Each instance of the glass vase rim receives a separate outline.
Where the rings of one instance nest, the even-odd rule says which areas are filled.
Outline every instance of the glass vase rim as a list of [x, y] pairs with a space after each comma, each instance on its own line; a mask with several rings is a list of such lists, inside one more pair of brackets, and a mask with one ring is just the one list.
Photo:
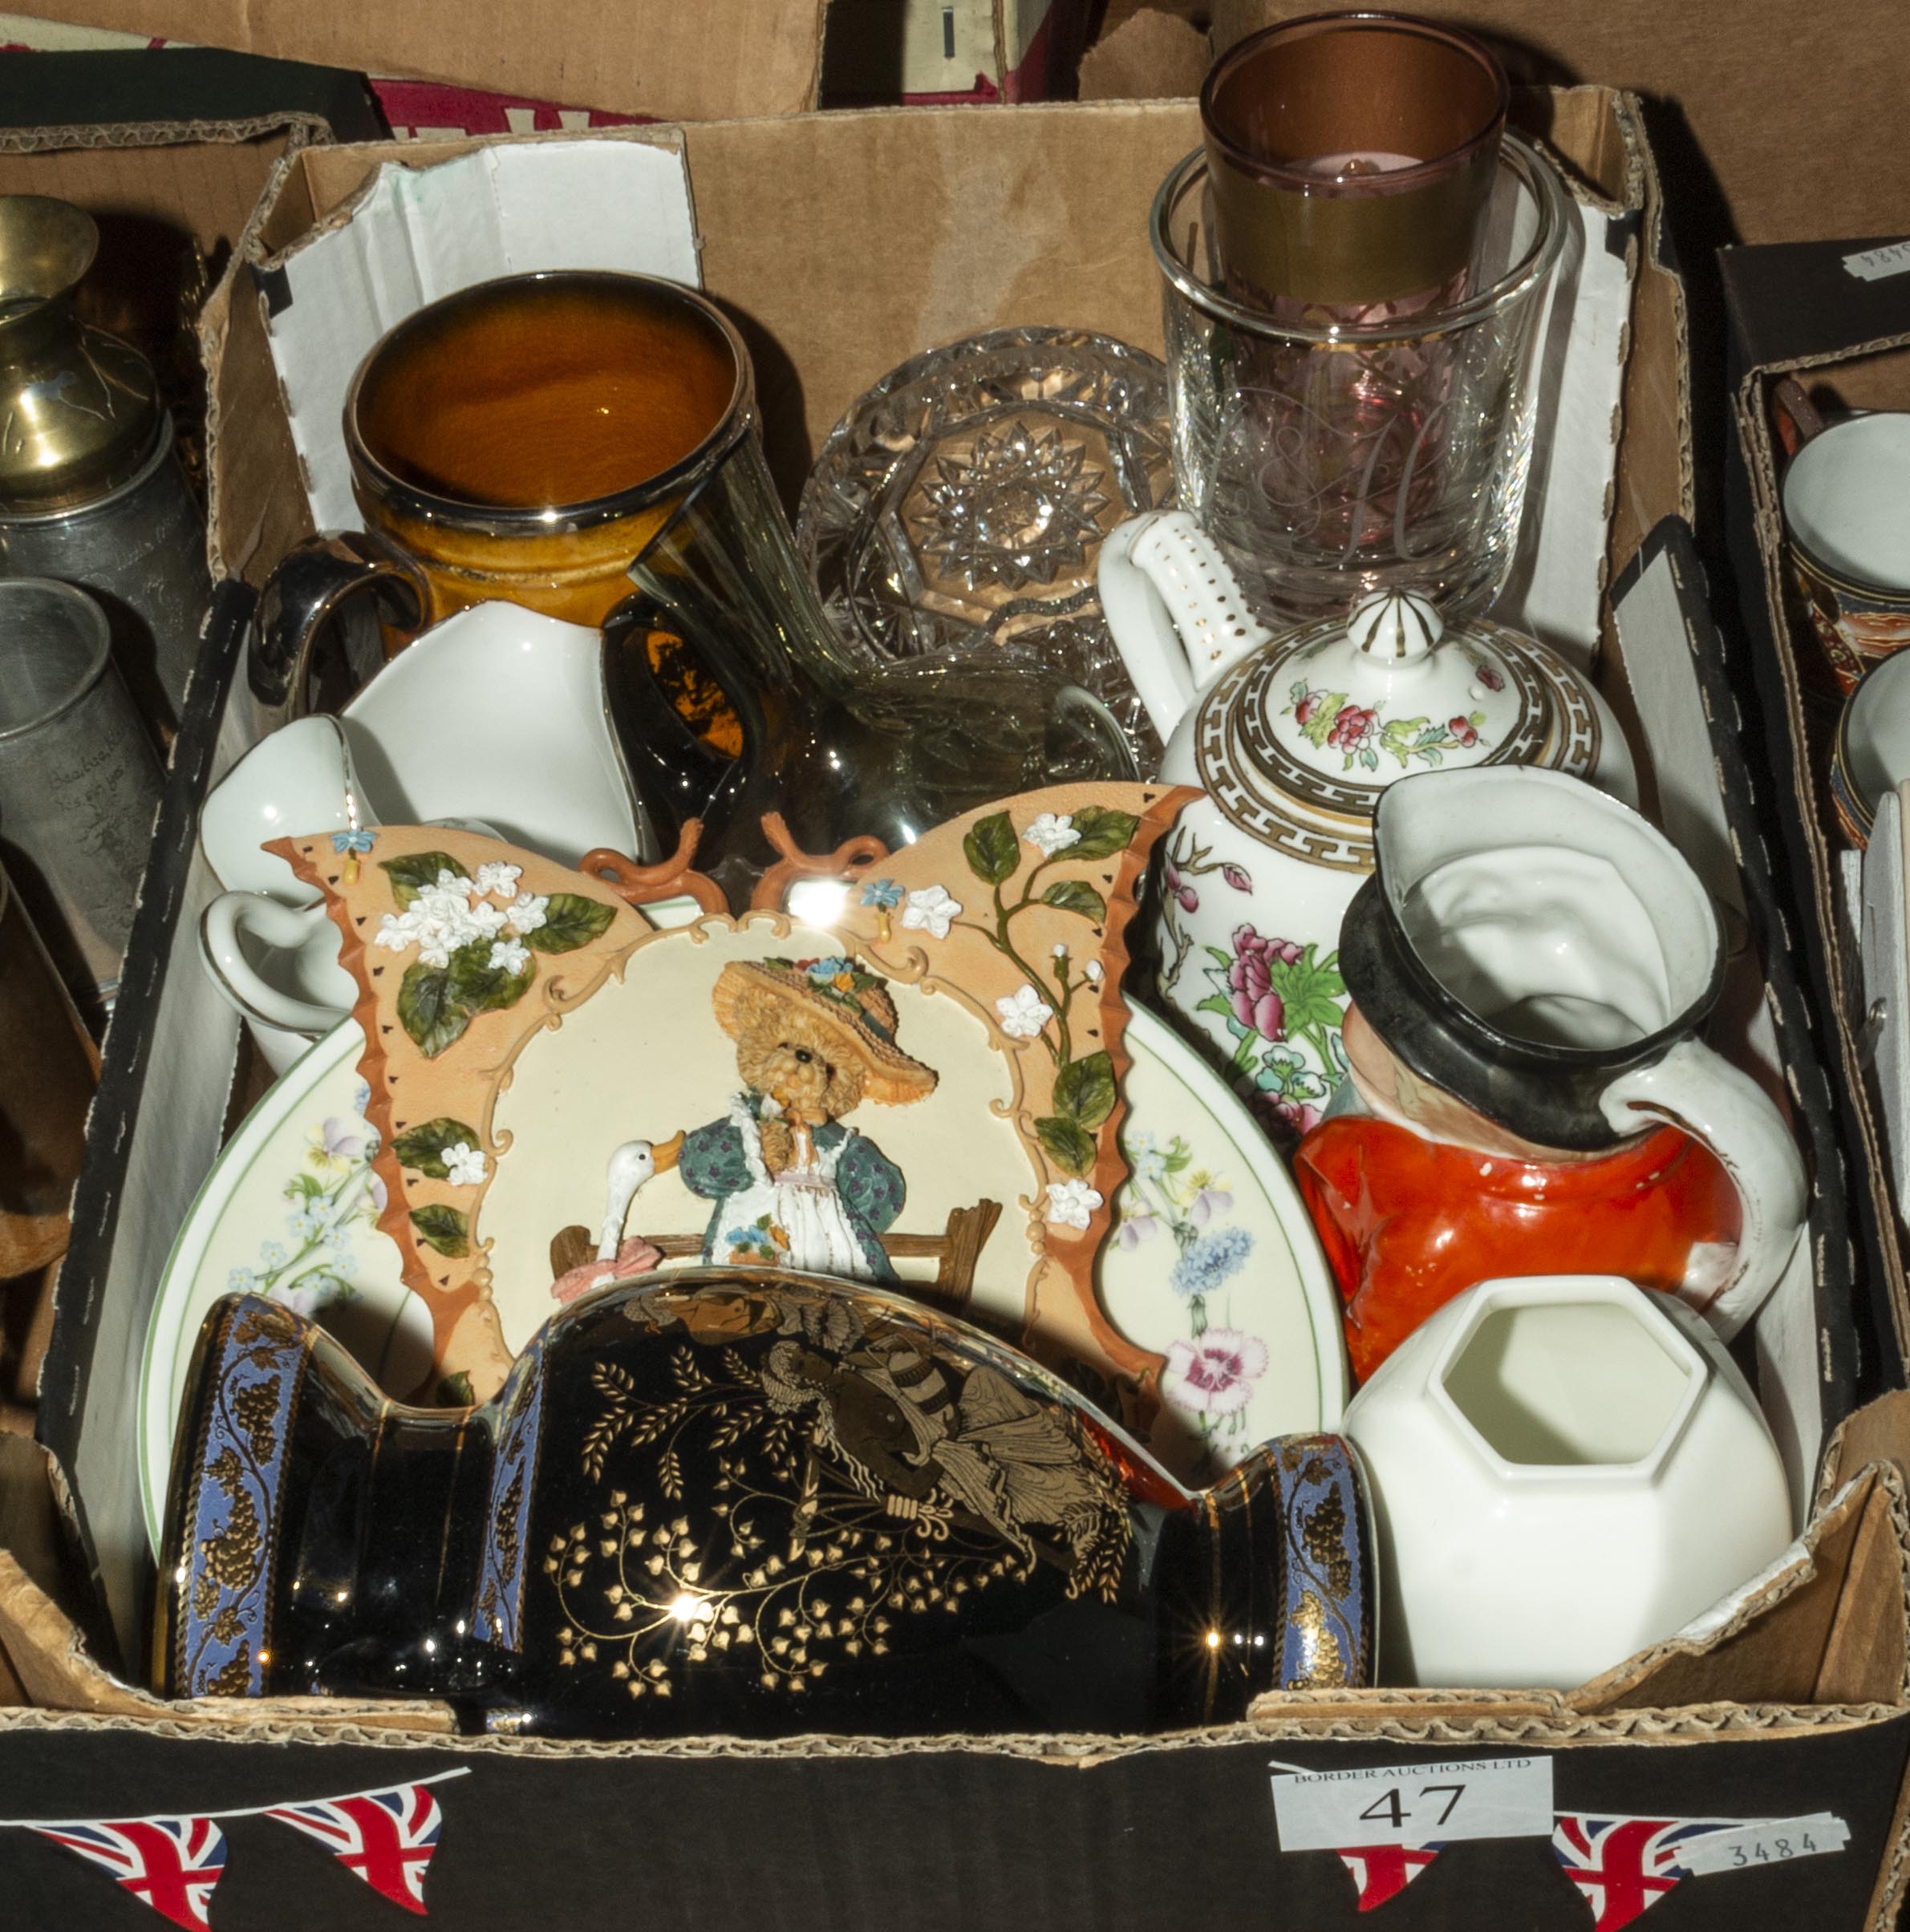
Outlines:
[[[1503, 65], [1482, 39], [1461, 28], [1417, 15], [1384, 10], [1360, 10], [1344, 12], [1324, 11], [1273, 23], [1239, 41], [1212, 64], [1202, 83], [1198, 101], [1203, 135], [1233, 166], [1262, 183], [1298, 193], [1328, 196], [1409, 192], [1451, 174], [1506, 134], [1511, 87]], [[1234, 138], [1215, 113], [1219, 87], [1239, 68], [1275, 40], [1311, 37], [1314, 34], [1389, 30], [1412, 38], [1439, 42], [1470, 58], [1490, 76], [1494, 91], [1494, 111], [1473, 135], [1440, 153], [1379, 176], [1320, 176], [1256, 153]]]
[[[557, 269], [519, 272], [486, 279], [436, 299], [395, 322], [368, 350], [353, 375], [343, 411], [345, 439], [355, 484], [362, 477], [382, 504], [416, 521], [485, 536], [511, 537], [569, 535], [618, 520], [688, 488], [722, 460], [754, 415], [753, 365], [740, 332], [720, 308], [699, 290], [661, 276], [607, 269]], [[513, 286], [599, 287], [655, 291], [690, 308], [713, 328], [733, 359], [736, 373], [730, 399], [716, 423], [692, 449], [661, 471], [612, 492], [573, 503], [540, 506], [498, 505], [426, 488], [401, 476], [373, 453], [359, 427], [360, 403], [372, 367], [399, 338], [441, 319], [446, 310]]]
[[1271, 313], [1239, 302], [1197, 275], [1182, 258], [1167, 233], [1171, 210], [1210, 164], [1204, 146], [1194, 148], [1170, 170], [1154, 199], [1150, 217], [1150, 239], [1158, 266], [1166, 281], [1195, 308], [1251, 335], [1332, 346], [1358, 346], [1417, 340], [1459, 330], [1511, 304], [1553, 271], [1563, 249], [1569, 197], [1559, 174], [1534, 144], [1507, 128], [1499, 147], [1499, 166], [1509, 168], [1533, 196], [1538, 216], [1532, 238], [1517, 261], [1494, 283], [1458, 302], [1375, 323], [1318, 326], [1278, 321]]

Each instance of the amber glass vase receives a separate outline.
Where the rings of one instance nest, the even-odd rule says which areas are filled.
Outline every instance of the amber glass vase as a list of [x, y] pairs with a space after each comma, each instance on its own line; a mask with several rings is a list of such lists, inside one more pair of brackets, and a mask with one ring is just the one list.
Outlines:
[[168, 1512], [155, 1674], [168, 1695], [399, 1694], [451, 1698], [476, 1726], [568, 1736], [1150, 1731], [1239, 1719], [1260, 1691], [1364, 1683], [1374, 1643], [1367, 1509], [1352, 1453], [1337, 1437], [1286, 1438], [1255, 1452], [1210, 1492], [1189, 1493], [1060, 1382], [975, 1329], [878, 1292], [779, 1273], [713, 1270], [599, 1290], [553, 1318], [489, 1404], [454, 1415], [391, 1405], [331, 1338], [274, 1302], [229, 1296], [207, 1318], [182, 1416]]

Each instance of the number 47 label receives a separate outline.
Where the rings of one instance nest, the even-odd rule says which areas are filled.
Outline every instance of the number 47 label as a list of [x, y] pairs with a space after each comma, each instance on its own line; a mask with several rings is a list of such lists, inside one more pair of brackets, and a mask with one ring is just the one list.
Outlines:
[[1423, 1845], [1435, 1841], [1527, 1837], [1550, 1837], [1553, 1829], [1553, 1762], [1548, 1756], [1423, 1763], [1378, 1768], [1313, 1772], [1275, 1764], [1271, 1785], [1279, 1845], [1283, 1853], [1381, 1845]]

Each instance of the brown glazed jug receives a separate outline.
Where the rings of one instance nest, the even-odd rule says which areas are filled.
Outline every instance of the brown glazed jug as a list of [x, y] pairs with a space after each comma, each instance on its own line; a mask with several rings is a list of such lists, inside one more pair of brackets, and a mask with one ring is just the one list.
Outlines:
[[1259, 1691], [1366, 1683], [1375, 1640], [1368, 1509], [1352, 1451], [1336, 1436], [1283, 1438], [1256, 1450], [1210, 1491], [1186, 1492], [1111, 1424], [1036, 1365], [967, 1325], [878, 1291], [777, 1272], [724, 1269], [611, 1286], [578, 1299], [540, 1331], [493, 1402], [467, 1412], [420, 1412], [388, 1403], [333, 1339], [286, 1308], [255, 1297], [226, 1297], [203, 1328], [177, 1440], [156, 1631], [156, 1679], [167, 1695], [398, 1695], [450, 1698], [475, 1727], [561, 1736], [1153, 1731], [1238, 1719]]
[[[309, 678], [326, 628], [339, 622], [345, 654], [361, 679], [424, 628], [482, 601], [503, 600], [569, 622], [594, 627], [631, 589], [626, 569], [752, 419], [748, 354], [728, 318], [696, 292], [657, 277], [577, 269], [518, 274], [478, 284], [428, 305], [399, 322], [367, 354], [348, 393], [342, 425], [363, 531], [323, 533], [290, 550], [266, 582], [248, 670], [252, 694], [270, 715], [298, 715], [310, 702]], [[676, 662], [657, 668], [694, 727], [724, 757], [740, 750], [734, 723], [707, 676]], [[369, 591], [386, 622], [375, 643], [359, 621], [375, 614]]]

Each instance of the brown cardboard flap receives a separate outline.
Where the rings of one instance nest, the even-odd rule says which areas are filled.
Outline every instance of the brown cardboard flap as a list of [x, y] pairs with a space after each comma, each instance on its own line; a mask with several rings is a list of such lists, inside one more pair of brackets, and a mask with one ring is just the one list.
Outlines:
[[1891, 1462], [1863, 1469], [1811, 1525], [1797, 1553], [1761, 1588], [1746, 1595], [1718, 1630], [1698, 1642], [1681, 1638], [1644, 1651], [1573, 1694], [1569, 1702], [1585, 1714], [1714, 1703], [1815, 1705], [1904, 1704], [1910, 1657], [1910, 1597], [1907, 1597], [1905, 1485], [1899, 1469]]
[[1082, 100], [1159, 99], [1198, 94], [1212, 58], [1209, 37], [1188, 18], [1154, 8], [1142, 8], [1106, 30], [1083, 57], [1078, 75], [1078, 97]]
[[1910, 1391], [1897, 1391], [1883, 1395], [1851, 1416], [1833, 1436], [1826, 1448], [1825, 1472], [1818, 1501], [1820, 1507], [1847, 1481], [1867, 1464], [1888, 1462], [1896, 1468], [1907, 1484], [1910, 1486]]
[[245, 122], [171, 124], [0, 131], [0, 188], [6, 192], [48, 194], [83, 205], [103, 224], [96, 273], [112, 269], [118, 237], [135, 221], [161, 221], [187, 231], [206, 253], [236, 241], [245, 225], [273, 164], [286, 152], [330, 136], [324, 123], [309, 115], [290, 115]]
[[825, 0], [615, 0], [614, 4], [577, 6], [566, 0], [20, 0], [16, 10], [31, 16], [379, 74], [436, 79], [566, 105], [684, 119], [795, 111], [815, 104], [821, 64]]

